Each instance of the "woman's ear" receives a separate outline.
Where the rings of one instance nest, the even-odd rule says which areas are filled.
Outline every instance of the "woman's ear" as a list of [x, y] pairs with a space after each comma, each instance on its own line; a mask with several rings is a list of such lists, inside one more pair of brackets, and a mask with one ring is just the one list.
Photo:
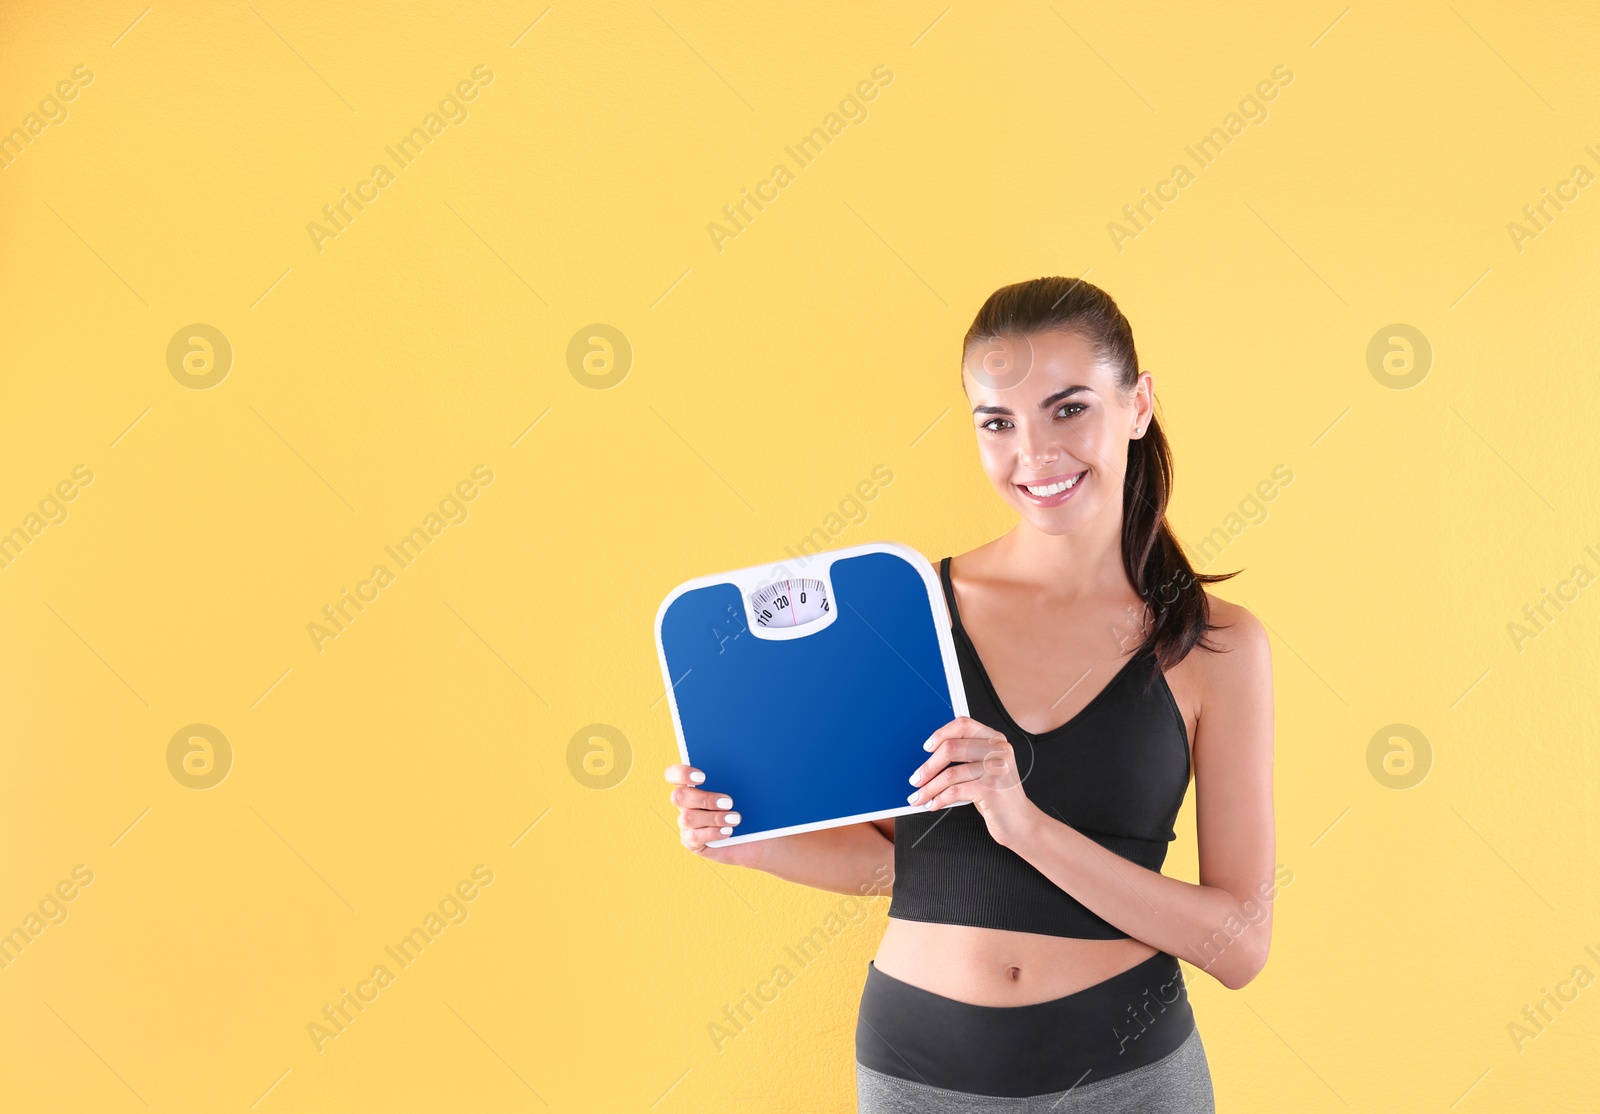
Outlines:
[[1136, 439], [1142, 437], [1148, 428], [1153, 412], [1153, 375], [1147, 371], [1140, 374], [1136, 382], [1133, 401], [1134, 414], [1131, 436]]

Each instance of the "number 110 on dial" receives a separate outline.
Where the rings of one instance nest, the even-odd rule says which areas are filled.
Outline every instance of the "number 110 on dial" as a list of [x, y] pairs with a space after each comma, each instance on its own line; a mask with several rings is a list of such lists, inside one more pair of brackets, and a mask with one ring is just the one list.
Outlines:
[[762, 627], [796, 627], [823, 618], [831, 609], [824, 583], [818, 579], [780, 580], [757, 590], [750, 598], [756, 623]]

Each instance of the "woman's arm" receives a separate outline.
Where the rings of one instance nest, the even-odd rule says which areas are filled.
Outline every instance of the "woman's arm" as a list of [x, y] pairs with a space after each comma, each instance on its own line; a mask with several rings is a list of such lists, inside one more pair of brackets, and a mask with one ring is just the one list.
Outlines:
[[[754, 867], [786, 880], [829, 891], [862, 896], [889, 896], [892, 892], [894, 851], [891, 819], [825, 829], [741, 845], [756, 849]], [[888, 835], [884, 834], [883, 825], [887, 825]]]
[[1272, 799], [1273, 755], [1273, 707], [1270, 646], [1262, 624], [1245, 609], [1213, 605], [1214, 612], [1227, 612], [1228, 628], [1213, 634], [1227, 652], [1203, 653], [1202, 701], [1193, 748], [1200, 883], [1193, 884], [1142, 868], [1112, 853], [1055, 818], [1040, 812], [1013, 849], [1085, 906], [1131, 936], [1201, 967], [1232, 990], [1248, 984], [1266, 965], [1271, 935], [1271, 899], [1275, 892], [1275, 830]]

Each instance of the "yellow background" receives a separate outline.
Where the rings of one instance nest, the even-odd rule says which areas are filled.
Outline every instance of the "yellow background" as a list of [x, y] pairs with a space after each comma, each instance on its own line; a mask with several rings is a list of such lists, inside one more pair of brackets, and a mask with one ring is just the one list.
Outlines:
[[[1518, 1052], [1507, 1025], [1579, 965], [1600, 976], [1596, 867], [1597, 588], [1590, 586], [1519, 650], [1506, 627], [1600, 547], [1594, 484], [1600, 191], [1590, 187], [1519, 251], [1506, 226], [1600, 148], [1596, 13], [1586, 4], [1294, 7], [836, 5], [762, 13], [735, 4], [336, 6], [262, 0], [253, 3], [7, 5], [0, 19], [0, 129], [16, 128], [78, 64], [95, 77], [0, 176], [0, 530], [16, 527], [80, 464], [95, 478], [0, 574], [1, 932], [20, 925], [79, 863], [95, 878], [0, 974], [0, 1108], [21, 1111], [806, 1111], [850, 1109], [855, 1001], [883, 921], [883, 900], [719, 1052], [706, 1026], [839, 906], [840, 897], [691, 858], [678, 844], [660, 770], [676, 753], [650, 626], [663, 595], [687, 577], [779, 559], [882, 464], [895, 478], [833, 544], [898, 539], [934, 559], [990, 540], [1012, 521], [979, 473], [958, 384], [958, 338], [991, 289], [1040, 274], [1086, 275], [1120, 300], [1155, 384], [1179, 471], [1170, 522], [1192, 547], [1283, 464], [1295, 477], [1206, 569], [1249, 569], [1219, 589], [1270, 625], [1277, 681], [1279, 862], [1289, 867], [1267, 971], [1238, 993], [1187, 967], [1222, 1110], [1569, 1110], [1592, 1104], [1600, 989], [1586, 989]], [[317, 1051], [306, 1029], [480, 863], [495, 879], [342, 1035]], [[705, 228], [881, 64], [894, 74], [870, 108], [720, 252]], [[305, 229], [480, 64], [495, 75], [468, 109], [320, 252]], [[1121, 251], [1106, 230], [1280, 64], [1295, 76], [1254, 124]], [[480, 464], [495, 476], [454, 523], [320, 651], [306, 629]], [[196, 791], [168, 772], [168, 740], [195, 722], [216, 727], [234, 750], [227, 779]], [[234, 360], [218, 386], [192, 390], [168, 371], [168, 341], [197, 322], [227, 336]], [[1429, 739], [1432, 768], [1413, 789], [1389, 789], [1368, 769], [1368, 740], [1398, 722]], [[634, 354], [619, 385], [593, 390], [568, 370], [568, 341], [596, 322], [622, 331]], [[1433, 356], [1420, 384], [1393, 390], [1368, 369], [1368, 341], [1397, 322], [1422, 331]], [[629, 744], [611, 789], [580, 784], [568, 742], [592, 723], [615, 727]], [[1167, 870], [1195, 879], [1192, 795]]]

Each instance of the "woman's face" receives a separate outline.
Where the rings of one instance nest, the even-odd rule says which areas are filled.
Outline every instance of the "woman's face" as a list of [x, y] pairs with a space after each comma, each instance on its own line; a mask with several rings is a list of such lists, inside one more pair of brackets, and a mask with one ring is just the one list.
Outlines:
[[1113, 371], [1096, 361], [1088, 341], [1080, 333], [1051, 330], [971, 345], [963, 364], [963, 382], [972, 407], [980, 458], [986, 473], [1003, 499], [1036, 528], [1050, 535], [1070, 533], [1109, 508], [1120, 514], [1129, 440], [1147, 428], [1151, 411], [1151, 375], [1142, 374], [1127, 399], [1116, 390]]

